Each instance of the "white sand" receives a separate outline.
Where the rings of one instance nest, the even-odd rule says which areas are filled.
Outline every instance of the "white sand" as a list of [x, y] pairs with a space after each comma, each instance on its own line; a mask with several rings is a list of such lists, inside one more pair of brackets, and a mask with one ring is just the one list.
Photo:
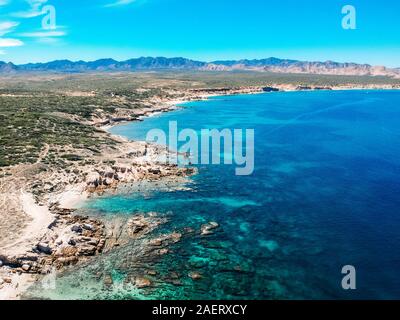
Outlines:
[[50, 212], [46, 206], [39, 206], [35, 201], [33, 195], [22, 191], [20, 196], [20, 200], [24, 211], [26, 215], [31, 219], [27, 226], [23, 231], [21, 236], [16, 241], [11, 244], [9, 244], [5, 247], [1, 249], [6, 255], [9, 250], [9, 254], [15, 255], [22, 254], [26, 252], [32, 248], [45, 234], [49, 225], [54, 221], [54, 216]]
[[[30, 274], [20, 274], [22, 275], [14, 274], [8, 274], [3, 277], [8, 278], [12, 281], [10, 284], [4, 283], [2, 288], [0, 290], [0, 300], [19, 300], [22, 293], [24, 293], [36, 280], [34, 276]], [[1, 273], [0, 276], [1, 279]]]
[[59, 204], [59, 208], [64, 209], [76, 209], [80, 208], [82, 204], [88, 197], [88, 193], [84, 191], [84, 184], [80, 184], [76, 185], [69, 186], [61, 193], [56, 195], [51, 198], [51, 202], [58, 202]]
[[[33, 195], [22, 191], [20, 197], [21, 204], [25, 213], [31, 220], [23, 231], [21, 236], [13, 243], [1, 249], [2, 254], [15, 256], [26, 253], [28, 251], [36, 244], [40, 241], [47, 231], [49, 225], [54, 221], [54, 217], [48, 209], [47, 207], [38, 205], [35, 201]], [[0, 300], [2, 299], [7, 300], [18, 299], [21, 293], [23, 293], [35, 280], [34, 276], [27, 274], [20, 274], [22, 275], [8, 273], [5, 269], [0, 276], [3, 278], [8, 278], [12, 280], [10, 284], [4, 282], [2, 290], [0, 288]]]

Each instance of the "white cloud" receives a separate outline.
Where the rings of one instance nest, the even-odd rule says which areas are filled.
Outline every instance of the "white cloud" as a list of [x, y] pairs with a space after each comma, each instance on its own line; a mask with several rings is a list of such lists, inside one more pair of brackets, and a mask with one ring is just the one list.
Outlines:
[[13, 47], [22, 46], [23, 44], [23, 42], [17, 39], [5, 38], [0, 38], [0, 47]]
[[2, 36], [12, 31], [14, 27], [15, 27], [19, 25], [19, 23], [11, 21], [6, 21], [4, 22], [0, 22], [0, 36]]
[[37, 41], [38, 43], [47, 44], [52, 44], [50, 45], [56, 44], [60, 44], [62, 41], [58, 38], [46, 37], [42, 37], [44, 38], [38, 38]]
[[108, 4], [105, 5], [105, 7], [113, 7], [126, 5], [130, 4], [134, 2], [136, 2], [136, 0], [118, 0], [118, 1]]
[[12, 14], [14, 17], [23, 18], [31, 18], [39, 16], [44, 14], [44, 13], [41, 8], [43, 4], [47, 3], [48, 0], [26, 0], [31, 8], [29, 10], [25, 11], [16, 12]]
[[32, 37], [41, 38], [58, 37], [65, 36], [66, 34], [66, 32], [62, 31], [42, 31], [40, 32], [31, 32], [23, 33], [19, 34], [19, 36], [24, 37]]
[[13, 13], [12, 16], [18, 18], [33, 18], [42, 15], [42, 12], [40, 11], [35, 11], [29, 10], [31, 11], [22, 11]]
[[0, 6], [3, 6], [8, 4], [8, 0], [0, 0]]

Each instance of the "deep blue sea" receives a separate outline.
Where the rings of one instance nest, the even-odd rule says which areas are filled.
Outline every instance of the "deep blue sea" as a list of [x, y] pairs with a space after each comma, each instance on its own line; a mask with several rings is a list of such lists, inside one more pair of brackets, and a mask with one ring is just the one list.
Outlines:
[[[249, 176], [235, 176], [235, 166], [223, 165], [199, 165], [199, 174], [192, 179], [191, 190], [171, 192], [151, 188], [139, 192], [101, 197], [87, 203], [86, 210], [110, 217], [152, 211], [167, 215], [171, 221], [158, 232], [178, 230], [188, 226], [198, 229], [204, 222], [215, 221], [221, 225], [214, 235], [184, 237], [182, 241], [171, 247], [171, 252], [156, 261], [146, 262], [146, 267], [157, 271], [152, 290], [118, 287], [127, 272], [117, 259], [129, 253], [129, 248], [121, 248], [119, 252], [97, 258], [93, 264], [59, 278], [57, 289], [51, 296], [61, 298], [162, 299], [322, 299], [400, 298], [400, 91], [359, 91], [280, 92], [263, 94], [216, 97], [206, 101], [188, 103], [180, 110], [148, 118], [142, 122], [130, 123], [114, 127], [110, 132], [133, 139], [144, 139], [149, 129], [158, 128], [168, 130], [169, 121], [177, 121], [179, 129], [190, 128], [198, 130], [206, 128], [255, 128], [255, 172]], [[344, 291], [341, 286], [341, 268], [346, 265], [353, 265], [357, 272], [357, 290]], [[102, 288], [101, 281], [91, 280], [92, 268], [105, 269], [113, 276], [114, 286], [111, 290]], [[172, 271], [179, 276], [180, 284], [164, 281]], [[193, 280], [186, 275], [194, 270], [202, 274], [201, 280]]]

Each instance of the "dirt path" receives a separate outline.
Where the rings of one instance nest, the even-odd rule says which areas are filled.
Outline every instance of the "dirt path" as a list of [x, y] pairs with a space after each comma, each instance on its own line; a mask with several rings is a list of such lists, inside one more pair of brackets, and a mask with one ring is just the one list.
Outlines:
[[49, 146], [50, 145], [46, 144], [45, 145], [42, 151], [41, 151], [35, 164], [38, 164], [42, 162], [42, 161], [47, 155], [49, 151]]

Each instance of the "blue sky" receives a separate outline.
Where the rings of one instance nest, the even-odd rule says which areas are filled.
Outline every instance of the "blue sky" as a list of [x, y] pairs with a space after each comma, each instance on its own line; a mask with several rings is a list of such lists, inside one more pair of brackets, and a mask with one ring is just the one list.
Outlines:
[[[0, 0], [0, 61], [10, 61], [17, 63], [47, 61], [56, 59], [89, 60], [110, 57], [121, 60], [141, 56], [181, 56], [202, 60], [276, 57], [309, 60], [323, 60], [348, 61], [400, 67], [400, 1], [390, 0], [320, 0], [183, 0]], [[344, 30], [341, 25], [343, 5], [352, 5], [356, 8], [357, 30]], [[47, 5], [54, 6], [56, 14], [56, 29], [50, 30], [42, 28], [42, 8]]]

